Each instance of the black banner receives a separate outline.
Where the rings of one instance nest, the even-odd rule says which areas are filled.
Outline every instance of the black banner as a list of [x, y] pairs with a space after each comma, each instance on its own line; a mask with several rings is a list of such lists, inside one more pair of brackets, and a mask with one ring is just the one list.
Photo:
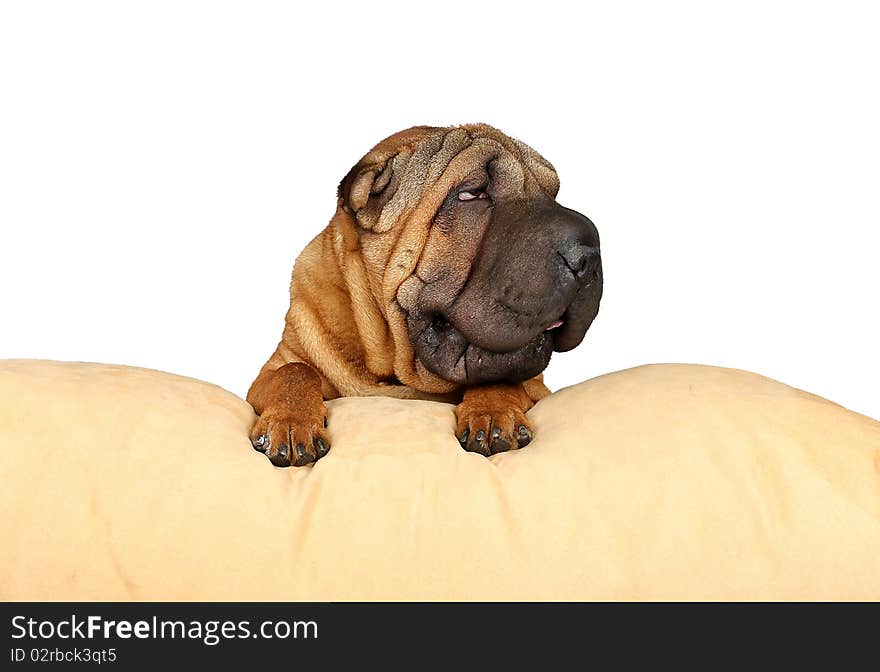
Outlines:
[[880, 604], [478, 604], [442, 603], [437, 604], [183, 603], [0, 603], [6, 643], [3, 670], [38, 665], [88, 665], [128, 670], [144, 666], [197, 664], [247, 665], [269, 661], [285, 664], [348, 662], [354, 660], [386, 664], [394, 661], [415, 668], [444, 661], [469, 668], [475, 654], [495, 661], [512, 660], [522, 662], [528, 653], [554, 665], [567, 661], [586, 663], [702, 662], [707, 665], [737, 661], [743, 664], [765, 663], [772, 657], [787, 664], [798, 658], [838, 666], [845, 660], [866, 663], [877, 660]]

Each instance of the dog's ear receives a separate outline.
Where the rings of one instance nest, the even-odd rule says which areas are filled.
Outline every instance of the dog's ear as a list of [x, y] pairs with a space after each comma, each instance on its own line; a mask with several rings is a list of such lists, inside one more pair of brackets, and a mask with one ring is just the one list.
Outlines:
[[465, 129], [447, 129], [429, 126], [415, 126], [389, 136], [374, 147], [343, 179], [338, 189], [339, 207], [354, 215], [361, 228], [377, 233], [388, 231], [418, 201], [428, 180], [436, 178], [454, 154], [471, 141]]
[[396, 192], [398, 180], [395, 175], [406, 163], [400, 153], [381, 161], [363, 161], [353, 167], [339, 185], [338, 194], [340, 205], [345, 211], [354, 214], [359, 225], [365, 229], [380, 233], [388, 228], [380, 229], [377, 225], [382, 209]]
[[380, 164], [373, 163], [368, 165], [359, 164], [352, 169], [339, 185], [338, 196], [343, 200], [343, 206], [348, 208], [351, 212], [356, 213], [365, 207], [371, 195], [378, 195], [387, 187], [391, 179], [392, 173], [391, 161], [386, 161]]

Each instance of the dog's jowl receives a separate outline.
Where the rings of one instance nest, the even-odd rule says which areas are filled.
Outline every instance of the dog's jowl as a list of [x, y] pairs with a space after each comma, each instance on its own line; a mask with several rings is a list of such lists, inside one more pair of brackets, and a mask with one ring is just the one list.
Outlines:
[[259, 416], [250, 438], [276, 466], [305, 465], [323, 457], [331, 449], [324, 401], [341, 396], [385, 395], [401, 398], [437, 399], [456, 403], [457, 435], [463, 449], [488, 455], [528, 445], [533, 435], [524, 412], [549, 393], [540, 376], [554, 352], [577, 347], [598, 312], [603, 284], [598, 231], [588, 218], [555, 202], [559, 181], [554, 168], [530, 147], [485, 124], [449, 128], [417, 127], [396, 134], [379, 143], [345, 177], [339, 187], [337, 209], [328, 226], [306, 247], [294, 265], [288, 310], [281, 342], [250, 388], [248, 399]]

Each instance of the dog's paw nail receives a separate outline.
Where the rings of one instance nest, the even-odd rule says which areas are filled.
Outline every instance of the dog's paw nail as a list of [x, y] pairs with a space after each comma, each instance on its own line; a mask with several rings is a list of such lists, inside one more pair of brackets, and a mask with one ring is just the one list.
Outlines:
[[494, 440], [498, 438], [501, 434], [501, 430], [502, 431], [500, 427], [495, 427], [491, 432], [490, 437]]
[[467, 428], [458, 438], [458, 440], [462, 448], [466, 447], [470, 432]]
[[253, 448], [261, 452], [265, 452], [266, 448], [266, 435], [260, 435], [252, 442]]
[[493, 441], [490, 447], [492, 454], [496, 454], [509, 451], [511, 447], [510, 443], [504, 439], [498, 438]]
[[274, 455], [270, 456], [270, 460], [273, 465], [280, 467], [286, 467], [290, 466], [290, 454], [289, 447], [285, 444], [280, 444], [278, 452]]
[[295, 466], [301, 466], [311, 461], [311, 456], [306, 453], [305, 449], [305, 445], [302, 443], [297, 443], [294, 449], [294, 462]]
[[315, 439], [314, 444], [315, 449], [318, 457], [323, 457], [329, 452], [329, 448], [326, 443], [321, 437]]
[[524, 425], [519, 425], [517, 432], [517, 442], [519, 447], [521, 448], [529, 444], [532, 439], [532, 435], [529, 429]]
[[491, 455], [488, 445], [484, 442], [485, 437], [485, 433], [483, 430], [479, 430], [469, 444], [467, 450], [471, 452], [476, 452], [486, 456]]

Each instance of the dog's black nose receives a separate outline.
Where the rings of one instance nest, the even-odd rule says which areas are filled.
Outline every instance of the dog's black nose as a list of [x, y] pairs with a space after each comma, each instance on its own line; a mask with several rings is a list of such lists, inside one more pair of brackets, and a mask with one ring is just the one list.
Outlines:
[[555, 249], [561, 260], [579, 283], [590, 283], [599, 271], [601, 262], [598, 231], [590, 219], [578, 212], [555, 205], [549, 226], [556, 236]]
[[564, 247], [559, 253], [566, 265], [578, 279], [586, 278], [589, 282], [595, 274], [600, 263], [600, 253], [598, 248], [592, 246], [581, 244], [576, 242]]

